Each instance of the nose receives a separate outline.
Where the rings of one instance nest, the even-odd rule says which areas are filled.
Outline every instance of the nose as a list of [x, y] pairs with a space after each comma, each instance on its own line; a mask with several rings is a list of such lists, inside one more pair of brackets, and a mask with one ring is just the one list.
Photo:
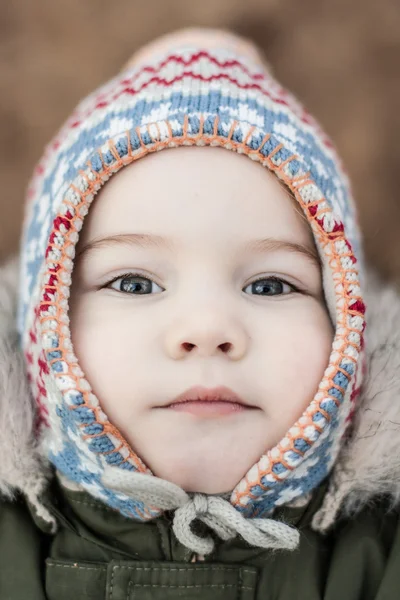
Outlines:
[[195, 317], [180, 318], [179, 322], [171, 323], [166, 338], [166, 351], [173, 359], [181, 359], [190, 354], [195, 354], [202, 357], [225, 354], [232, 360], [240, 360], [246, 352], [248, 344], [248, 336], [243, 326], [234, 318], [206, 311], [201, 314], [197, 311]]

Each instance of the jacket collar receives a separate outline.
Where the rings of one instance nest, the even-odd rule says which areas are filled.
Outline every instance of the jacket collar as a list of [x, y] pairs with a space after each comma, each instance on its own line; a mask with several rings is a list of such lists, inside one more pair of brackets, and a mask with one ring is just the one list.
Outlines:
[[[39, 497], [39, 502], [60, 525], [79, 537], [102, 546], [108, 551], [119, 552], [123, 560], [135, 559], [146, 560], [170, 560], [188, 562], [193, 559], [193, 552], [180, 543], [174, 534], [172, 526], [173, 516], [170, 511], [166, 511], [154, 520], [146, 522], [134, 521], [124, 516], [104, 503], [92, 497], [85, 491], [76, 491], [65, 488], [54, 475], [48, 480]], [[298, 507], [281, 506], [276, 509], [275, 517], [279, 520], [302, 530], [309, 527], [313, 516], [321, 505], [328, 485], [326, 479], [314, 492], [309, 504]], [[220, 554], [234, 554], [244, 561], [265, 551], [261, 548], [249, 546], [240, 536], [228, 541], [217, 540], [215, 550], [207, 557], [208, 561], [217, 560]], [[36, 524], [43, 533], [49, 534], [53, 531], [46, 519], [38, 515], [36, 508], [28, 500], [28, 506]], [[207, 534], [206, 527], [201, 521], [196, 520], [193, 524], [193, 528], [197, 534]]]

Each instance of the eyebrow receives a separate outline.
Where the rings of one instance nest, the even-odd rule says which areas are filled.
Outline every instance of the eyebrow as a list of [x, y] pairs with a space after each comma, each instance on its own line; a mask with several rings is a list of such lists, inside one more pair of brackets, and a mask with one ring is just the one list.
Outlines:
[[[155, 248], [172, 252], [176, 250], [176, 246], [171, 239], [155, 234], [146, 234], [131, 233], [127, 234], [118, 234], [95, 239], [83, 246], [76, 255], [76, 261], [88, 256], [89, 253], [95, 250], [117, 244], [147, 248]], [[269, 237], [265, 238], [253, 240], [245, 244], [242, 248], [244, 252], [256, 254], [263, 254], [275, 251], [282, 250], [300, 254], [315, 264], [318, 268], [322, 267], [321, 259], [315, 247], [309, 247], [305, 245], [275, 238]]]

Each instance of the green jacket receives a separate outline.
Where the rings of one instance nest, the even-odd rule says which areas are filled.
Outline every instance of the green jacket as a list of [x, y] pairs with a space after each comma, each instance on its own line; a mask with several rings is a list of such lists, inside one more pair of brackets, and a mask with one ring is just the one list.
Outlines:
[[310, 518], [321, 502], [326, 485], [317, 490], [312, 501], [307, 508], [280, 509], [279, 517], [300, 528], [301, 542], [298, 550], [274, 552], [250, 547], [238, 538], [228, 542], [217, 541], [215, 551], [202, 562], [191, 563], [192, 553], [178, 542], [171, 527], [171, 515], [167, 514], [152, 522], [144, 523], [133, 522], [82, 492], [61, 489], [55, 478], [43, 495], [43, 501], [60, 524], [56, 535], [49, 534], [48, 526], [20, 496], [17, 501], [2, 504], [0, 520], [0, 594], [1, 600], [173, 600], [177, 599], [238, 600], [341, 600], [394, 600], [400, 598], [400, 531], [399, 510], [388, 511], [387, 502], [382, 500], [358, 514], [357, 518], [340, 521], [327, 536], [310, 530]]
[[[400, 299], [398, 293], [370, 275], [366, 291], [368, 303], [368, 373], [352, 431], [330, 475], [314, 493], [309, 503], [304, 507], [285, 506], [277, 509], [273, 517], [300, 529], [300, 546], [295, 550], [267, 550], [249, 546], [240, 536], [224, 542], [214, 534], [215, 550], [202, 561], [176, 539], [172, 526], [173, 514], [169, 511], [153, 521], [141, 523], [128, 519], [82, 491], [72, 491], [61, 485], [52, 468], [42, 462], [35, 444], [34, 428], [35, 416], [16, 339], [14, 320], [16, 270], [13, 262], [0, 272], [0, 600], [202, 600], [398, 600], [400, 596], [400, 384]], [[199, 535], [211, 533], [203, 522], [196, 520], [193, 525]], [[51, 516], [58, 527], [52, 529]]]

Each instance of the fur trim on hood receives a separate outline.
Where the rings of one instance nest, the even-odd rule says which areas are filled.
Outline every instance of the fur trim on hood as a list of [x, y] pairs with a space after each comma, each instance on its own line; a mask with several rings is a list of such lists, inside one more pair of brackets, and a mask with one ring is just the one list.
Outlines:
[[[391, 284], [386, 283], [372, 270], [367, 268], [365, 282], [365, 294], [367, 309], [366, 349], [367, 359], [367, 372], [359, 400], [351, 435], [341, 451], [330, 477], [329, 487], [322, 506], [314, 516], [313, 528], [324, 532], [336, 519], [339, 512], [344, 516], [355, 515], [377, 495], [386, 494], [391, 498], [393, 506], [400, 502], [400, 292]], [[0, 449], [2, 458], [0, 464], [0, 494], [12, 500], [17, 491], [22, 491], [44, 519], [51, 520], [37, 500], [50, 475], [49, 465], [45, 464], [37, 452], [34, 432], [35, 426], [35, 409], [29, 394], [23, 356], [19, 348], [15, 320], [18, 273], [18, 257], [8, 261], [0, 270]]]
[[12, 257], [0, 270], [0, 450], [3, 454], [0, 466], [0, 495], [12, 500], [16, 492], [22, 491], [35, 507], [37, 514], [54, 526], [54, 521], [37, 499], [45, 486], [50, 473], [49, 465], [45, 464], [37, 451], [34, 432], [35, 428], [35, 407], [30, 394], [23, 355], [19, 347], [16, 325], [17, 292], [19, 268], [17, 257]]

